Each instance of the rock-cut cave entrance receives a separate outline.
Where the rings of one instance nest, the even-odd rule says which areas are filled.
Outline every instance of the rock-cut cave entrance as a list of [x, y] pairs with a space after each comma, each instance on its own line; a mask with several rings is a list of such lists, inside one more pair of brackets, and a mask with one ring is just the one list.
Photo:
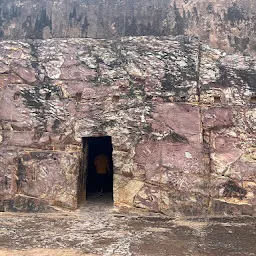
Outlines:
[[109, 200], [113, 201], [113, 166], [112, 153], [113, 149], [112, 144], [112, 140], [110, 136], [105, 136], [101, 137], [82, 137], [83, 144], [83, 148], [81, 160], [79, 180], [78, 199], [80, 204], [89, 200], [92, 201], [100, 201]]

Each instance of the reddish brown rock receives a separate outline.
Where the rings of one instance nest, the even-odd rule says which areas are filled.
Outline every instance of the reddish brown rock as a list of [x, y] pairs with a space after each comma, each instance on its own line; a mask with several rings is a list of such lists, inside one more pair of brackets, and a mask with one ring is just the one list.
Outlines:
[[13, 84], [9, 84], [4, 87], [1, 89], [2, 97], [0, 103], [0, 117], [2, 122], [9, 122], [14, 126], [10, 129], [25, 130], [33, 130], [31, 117], [30, 116], [30, 109], [26, 106], [23, 104], [22, 89], [30, 88], [26, 85]]
[[96, 75], [96, 71], [93, 69], [89, 69], [80, 65], [73, 65], [73, 66], [62, 68], [61, 69], [61, 74], [60, 79], [64, 80], [87, 81], [94, 80]]
[[75, 209], [77, 205], [76, 193], [77, 195], [77, 181], [76, 177], [78, 170], [78, 155], [74, 153], [48, 151], [35, 151], [30, 153], [20, 154], [17, 158], [17, 164], [18, 168], [17, 172], [18, 180], [18, 188], [20, 193], [27, 196], [43, 199], [53, 204]]
[[[200, 134], [200, 124], [199, 107], [188, 104], [176, 103], [166, 103], [164, 104], [158, 104], [154, 110], [153, 117], [155, 121], [152, 122], [152, 127], [153, 131], [164, 133], [173, 133], [173, 140], [179, 141], [179, 136], [180, 140], [185, 142], [191, 136]], [[177, 133], [177, 138], [174, 137]], [[193, 120], [193, 122], [190, 121]]]
[[11, 68], [14, 73], [15, 73], [22, 79], [26, 82], [30, 84], [31, 83], [33, 83], [37, 81], [37, 79], [34, 72], [31, 68], [26, 68], [18, 66], [12, 66]]
[[[255, 105], [255, 61], [252, 56], [230, 55], [200, 43], [197, 39], [183, 37], [128, 37], [118, 40], [72, 39], [30, 40], [29, 43], [3, 40], [0, 44], [1, 62], [10, 64], [13, 74], [6, 68], [0, 76], [0, 198], [5, 210], [43, 211], [47, 209], [46, 205], [55, 205], [74, 209], [85, 195], [84, 171], [87, 165], [88, 151], [82, 148], [82, 138], [105, 136], [111, 136], [113, 149], [114, 181], [113, 189], [114, 205], [119, 206], [140, 207], [174, 216], [203, 216], [210, 208], [214, 214], [254, 214], [255, 202]], [[247, 205], [249, 210], [237, 210], [241, 205]], [[213, 206], [221, 201], [222, 206]]]
[[219, 108], [211, 108], [203, 112], [203, 126], [205, 129], [209, 129], [213, 128], [214, 129], [218, 128], [229, 127], [233, 125], [233, 113], [231, 108], [217, 107]]
[[7, 64], [0, 62], [0, 74], [7, 73], [9, 72], [9, 66]]
[[9, 85], [10, 84], [20, 84], [22, 83], [22, 79], [21, 79], [17, 76], [13, 74], [8, 74], [10, 75], [4, 74], [0, 74], [0, 87], [4, 87]]
[[223, 213], [227, 215], [239, 216], [244, 215], [252, 215], [254, 214], [253, 210], [253, 206], [250, 204], [243, 203], [239, 203], [239, 201], [234, 202], [230, 201], [230, 202], [222, 200], [218, 200], [216, 199], [212, 201], [211, 208], [211, 213], [217, 215], [217, 216], [221, 214], [222, 215]]

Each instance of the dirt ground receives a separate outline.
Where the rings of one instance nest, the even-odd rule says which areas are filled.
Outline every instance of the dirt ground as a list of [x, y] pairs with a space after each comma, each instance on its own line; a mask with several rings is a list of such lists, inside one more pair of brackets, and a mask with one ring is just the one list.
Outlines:
[[205, 255], [209, 256], [230, 255], [252, 256], [256, 255], [256, 218], [249, 217], [239, 218], [220, 218], [206, 219], [176, 220], [165, 217], [157, 214], [119, 213], [114, 209], [110, 201], [106, 200], [102, 197], [99, 201], [92, 200], [75, 212], [65, 212], [37, 214], [15, 213], [0, 213], [0, 256], [32, 256], [36, 255], [47, 256], [93, 256], [97, 255], [108, 256], [182, 256], [184, 255], [197, 256]]

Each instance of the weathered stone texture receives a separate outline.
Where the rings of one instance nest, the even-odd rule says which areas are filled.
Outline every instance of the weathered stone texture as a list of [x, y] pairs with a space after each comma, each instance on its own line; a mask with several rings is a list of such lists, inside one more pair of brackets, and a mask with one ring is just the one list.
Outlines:
[[209, 156], [210, 177], [212, 202], [211, 207], [212, 211], [241, 214], [245, 212], [253, 214], [253, 209], [255, 194], [255, 180], [256, 174], [255, 147], [256, 143], [255, 130], [255, 104], [254, 100], [256, 88], [255, 83], [256, 74], [255, 71], [255, 59], [249, 56], [233, 55], [226, 55], [216, 50], [203, 46], [201, 55], [202, 57], [200, 70], [201, 87], [202, 119], [205, 141], [207, 145]]
[[255, 204], [255, 84], [256, 66], [253, 57], [236, 54], [230, 55], [201, 44], [197, 39], [182, 37], [127, 37], [115, 40], [71, 39], [29, 40], [20, 42], [14, 41], [1, 41], [0, 46], [0, 145], [0, 194], [4, 211], [21, 209], [29, 211], [35, 205], [35, 210], [47, 210], [48, 205], [77, 208], [78, 179], [82, 147], [82, 137], [112, 135], [114, 167], [114, 203], [118, 206], [140, 207], [174, 216], [179, 215], [204, 215], [208, 210], [212, 214], [254, 214]]
[[50, 38], [72, 38], [76, 37], [103, 38], [115, 38], [119, 36], [143, 36], [147, 35], [162, 36], [172, 35], [173, 36], [181, 35], [198, 36], [202, 41], [206, 42], [215, 47], [228, 51], [248, 51], [254, 53], [256, 52], [256, 43], [255, 39], [256, 33], [256, 4], [255, 0], [250, 1], [244, 0], [185, 0], [143, 0], [139, 1], [129, 0], [111, 0], [107, 1], [103, 0], [97, 0], [93, 1], [85, 0], [62, 1], [32, 0], [23, 0], [22, 2], [15, 0], [2, 0], [0, 3], [0, 38], [8, 39], [39, 38], [43, 39]]

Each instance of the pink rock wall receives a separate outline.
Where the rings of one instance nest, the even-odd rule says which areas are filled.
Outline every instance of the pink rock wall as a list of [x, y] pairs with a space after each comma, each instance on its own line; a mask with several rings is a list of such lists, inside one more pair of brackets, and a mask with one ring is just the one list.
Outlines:
[[256, 63], [252, 56], [231, 55], [211, 48], [195, 39], [184, 37], [128, 37], [116, 40], [72, 39], [33, 40], [23, 41], [0, 41], [0, 209], [4, 211], [46, 211], [53, 210], [52, 206], [75, 208], [78, 206], [78, 180], [82, 148], [82, 137], [107, 135], [112, 137], [114, 168], [114, 202], [116, 206], [139, 207], [173, 216], [185, 215], [196, 216], [220, 214], [255, 214], [255, 96]]
[[202, 105], [202, 125], [204, 132], [204, 142], [208, 150], [209, 158], [210, 184], [210, 191], [211, 201], [209, 207], [211, 213], [222, 214], [246, 214], [255, 215], [255, 179], [256, 175], [255, 146], [255, 103], [253, 99], [256, 91], [255, 76], [255, 59], [249, 56], [243, 57], [239, 55], [229, 55], [221, 54], [217, 51], [204, 46], [202, 52], [201, 73], [200, 77], [201, 81], [201, 93], [200, 97]]

